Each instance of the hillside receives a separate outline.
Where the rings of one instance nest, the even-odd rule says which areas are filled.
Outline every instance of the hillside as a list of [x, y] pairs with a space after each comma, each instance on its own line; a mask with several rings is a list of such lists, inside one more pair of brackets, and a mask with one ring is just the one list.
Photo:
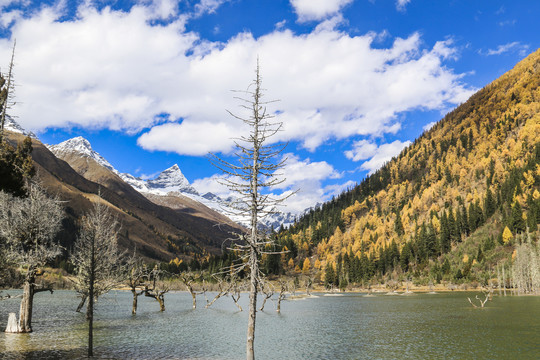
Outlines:
[[[167, 261], [176, 257], [205, 257], [208, 253], [220, 253], [223, 240], [229, 237], [231, 231], [238, 231], [239, 227], [230, 222], [224, 223], [223, 218], [208, 209], [209, 215], [203, 209], [184, 206], [181, 210], [155, 204], [139, 193], [117, 176], [91, 159], [67, 158], [77, 171], [65, 161], [58, 158], [37, 139], [32, 139], [32, 155], [38, 178], [49, 191], [59, 195], [60, 199], [66, 201], [66, 212], [68, 216], [64, 222], [64, 229], [60, 235], [63, 245], [69, 249], [77, 234], [77, 219], [90, 209], [93, 202], [97, 201], [99, 192], [121, 224], [120, 244], [123, 248], [131, 250], [136, 247], [138, 252], [149, 259]], [[8, 141], [13, 144], [23, 141], [24, 135], [13, 132], [6, 132]]]
[[504, 75], [476, 93], [466, 102], [448, 114], [395, 158], [355, 187], [306, 215], [288, 229], [279, 233], [280, 242], [292, 251], [282, 259], [282, 266], [290, 270], [295, 266], [298, 272], [309, 258], [309, 265], [323, 273], [332, 267], [330, 277], [336, 272], [334, 283], [366, 281], [375, 276], [381, 279], [412, 277], [419, 279], [484, 282], [492, 277], [498, 264], [509, 264], [514, 244], [520, 241], [529, 228], [531, 238], [537, 238], [540, 212], [540, 50], [537, 50]]

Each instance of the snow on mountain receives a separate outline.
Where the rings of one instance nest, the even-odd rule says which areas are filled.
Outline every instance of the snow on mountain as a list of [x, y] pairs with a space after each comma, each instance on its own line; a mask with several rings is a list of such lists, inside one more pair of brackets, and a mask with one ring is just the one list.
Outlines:
[[141, 193], [151, 193], [151, 191], [148, 187], [146, 181], [138, 177], [134, 177], [133, 175], [126, 173], [118, 173], [118, 174], [125, 182], [131, 186], [136, 190]]
[[79, 136], [65, 141], [56, 145], [47, 145], [50, 151], [56, 155], [64, 153], [77, 153], [84, 157], [90, 158], [92, 159], [102, 166], [118, 174], [118, 173], [110, 163], [98, 153], [92, 149], [91, 145], [89, 141], [83, 137]]
[[171, 167], [161, 172], [157, 178], [152, 180], [147, 181], [147, 187], [153, 192], [158, 191], [162, 192], [166, 194], [173, 191], [196, 195], [200, 194], [190, 185], [188, 181], [182, 173], [180, 169], [177, 164], [176, 164]]
[[[175, 164], [162, 172], [155, 179], [145, 180], [127, 173], [120, 173], [104, 158], [100, 154], [93, 150], [88, 140], [82, 137], [77, 137], [68, 140], [56, 145], [46, 145], [55, 155], [76, 153], [94, 160], [99, 164], [110, 170], [140, 193], [147, 194], [162, 195], [160, 196], [180, 194], [198, 202], [228, 217], [232, 220], [244, 226], [249, 226], [249, 218], [244, 218], [234, 214], [233, 207], [236, 199], [230, 197], [224, 199], [212, 193], [208, 193], [201, 195], [189, 182], [182, 172], [179, 166]], [[277, 213], [266, 218], [263, 222], [263, 227], [277, 229], [282, 225], [287, 226], [293, 223], [295, 219], [294, 215], [290, 213]]]
[[19, 133], [20, 133], [26, 136], [30, 136], [32, 138], [37, 139], [36, 135], [32, 132], [26, 130], [21, 126], [10, 116], [6, 114], [4, 125], [4, 129], [12, 132]]

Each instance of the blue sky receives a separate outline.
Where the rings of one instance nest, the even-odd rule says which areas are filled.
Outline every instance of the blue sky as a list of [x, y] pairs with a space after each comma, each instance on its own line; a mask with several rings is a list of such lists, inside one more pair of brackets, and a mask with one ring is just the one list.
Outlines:
[[242, 112], [231, 90], [244, 90], [253, 78], [256, 59], [259, 55], [267, 100], [281, 100], [268, 106], [286, 129], [274, 140], [288, 141], [287, 154], [289, 161], [284, 170], [287, 180], [276, 193], [301, 190], [287, 202], [293, 212], [327, 200], [372, 172], [478, 89], [490, 83], [540, 46], [540, 2], [523, 0], [510, 1], [354, 0], [226, 0], [54, 1], [0, 0], [0, 69], [7, 69], [13, 40], [17, 38], [15, 75], [17, 104], [11, 109], [21, 126], [34, 131], [44, 143], [55, 144], [76, 136], [84, 136], [117, 170], [148, 178], [178, 162], [187, 179], [202, 191], [227, 194], [215, 181], [219, 173], [204, 157], [210, 151], [227, 158], [233, 148], [231, 139], [246, 130], [225, 111]]

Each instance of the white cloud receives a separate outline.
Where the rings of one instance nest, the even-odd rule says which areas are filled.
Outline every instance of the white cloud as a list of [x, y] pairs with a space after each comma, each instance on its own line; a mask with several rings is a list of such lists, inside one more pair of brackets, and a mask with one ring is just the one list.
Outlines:
[[408, 4], [412, 1], [410, 0], [397, 0], [396, 3], [396, 7], [398, 11], [405, 11], [406, 9], [407, 4]]
[[[285, 201], [283, 210], [289, 212], [300, 213], [310, 206], [318, 202], [329, 200], [333, 195], [337, 195], [344, 189], [353, 185], [352, 181], [345, 184], [322, 186], [323, 181], [330, 179], [337, 179], [342, 176], [331, 165], [324, 161], [318, 162], [313, 162], [308, 159], [301, 160], [298, 156], [289, 153], [283, 155], [283, 159], [287, 159], [284, 167], [278, 171], [278, 178], [282, 178], [286, 181], [273, 188], [273, 193], [275, 198], [284, 197], [297, 191]], [[192, 185], [202, 194], [211, 192], [224, 198], [234, 195], [228, 188], [221, 183], [224, 179], [229, 178], [225, 175], [213, 175], [213, 176], [195, 180]]]
[[279, 170], [285, 180], [284, 182], [275, 187], [278, 189], [293, 189], [299, 184], [307, 182], [316, 182], [320, 184], [320, 182], [329, 178], [334, 179], [340, 178], [341, 176], [330, 164], [325, 161], [317, 162], [311, 162], [309, 158], [301, 161], [300, 158], [292, 153], [288, 153], [282, 157], [287, 160], [283, 168]]
[[387, 162], [400, 153], [403, 149], [412, 143], [409, 141], [402, 142], [396, 139], [394, 142], [378, 146], [375, 144], [365, 140], [361, 140], [353, 144], [353, 149], [345, 152], [346, 157], [354, 161], [357, 161], [369, 159], [361, 164], [360, 168], [364, 170], [368, 170], [370, 174], [373, 173]]
[[198, 16], [202, 15], [206, 13], [215, 13], [218, 8], [223, 4], [230, 0], [201, 0], [200, 3], [196, 4], [195, 7], [195, 15]]
[[354, 0], [290, 0], [291, 5], [298, 16], [299, 21], [302, 22], [317, 20], [321, 20], [338, 14], [346, 5], [350, 4]]
[[345, 152], [346, 157], [354, 161], [358, 161], [368, 159], [374, 156], [378, 150], [378, 146], [374, 143], [367, 140], [361, 140], [353, 143], [353, 149]]
[[522, 44], [519, 42], [512, 42], [506, 44], [500, 45], [495, 49], [488, 49], [486, 53], [484, 54], [488, 56], [499, 55], [510, 52], [517, 52], [521, 55], [524, 56], [528, 50], [530, 45]]
[[11, 5], [16, 4], [28, 5], [31, 2], [28, 0], [0, 0], [0, 9], [2, 9]]
[[[60, 10], [46, 7], [32, 15], [17, 19], [10, 30], [17, 41], [16, 59], [17, 105], [14, 110], [22, 126], [35, 131], [49, 127], [67, 127], [106, 128], [136, 132], [150, 128], [138, 141], [146, 149], [173, 151], [180, 154], [203, 155], [209, 151], [226, 152], [232, 148], [231, 137], [238, 136], [243, 127], [224, 110], [241, 110], [230, 89], [245, 89], [253, 79], [256, 57], [260, 56], [263, 85], [268, 91], [267, 100], [278, 98], [281, 102], [270, 104], [271, 111], [279, 111], [278, 119], [284, 122], [284, 131], [273, 140], [298, 141], [312, 151], [329, 139], [342, 139], [357, 135], [370, 136], [396, 132], [400, 126], [397, 114], [414, 109], [440, 109], [462, 102], [473, 92], [460, 82], [461, 75], [454, 72], [442, 62], [456, 54], [449, 40], [436, 43], [432, 49], [424, 48], [419, 33], [404, 39], [397, 38], [389, 48], [372, 48], [377, 35], [352, 36], [327, 26], [319, 27], [313, 33], [297, 35], [288, 30], [277, 30], [256, 39], [249, 33], [241, 33], [224, 43], [213, 43], [185, 30], [186, 17], [178, 16], [159, 26], [151, 26], [149, 20], [156, 17], [156, 7], [136, 5], [127, 12], [115, 11], [108, 8], [98, 11], [90, 6], [80, 7], [77, 20], [58, 22], [62, 15]], [[11, 52], [11, 40], [0, 39], [0, 59], [7, 63]], [[171, 120], [183, 119], [177, 122], [163, 124], [163, 113]]]
[[192, 185], [199, 193], [203, 195], [209, 192], [219, 196], [223, 198], [226, 198], [234, 194], [224, 185], [222, 183], [226, 177], [225, 175], [216, 175], [209, 177], [193, 180]]
[[154, 16], [154, 17], [162, 19], [168, 19], [175, 16], [178, 11], [178, 1], [174, 0], [150, 0], [150, 8]]

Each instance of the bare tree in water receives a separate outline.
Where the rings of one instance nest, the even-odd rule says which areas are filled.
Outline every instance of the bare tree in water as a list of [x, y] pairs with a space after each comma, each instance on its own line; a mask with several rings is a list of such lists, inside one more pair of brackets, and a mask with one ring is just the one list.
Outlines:
[[161, 312], [165, 311], [165, 302], [164, 297], [166, 293], [170, 290], [169, 284], [164, 281], [165, 271], [161, 270], [158, 265], [154, 265], [156, 266], [150, 271], [148, 275], [148, 279], [144, 287], [144, 293], [146, 297], [150, 297], [154, 299], [159, 303]]
[[275, 172], [284, 166], [284, 160], [278, 160], [286, 145], [281, 144], [269, 144], [269, 140], [282, 129], [282, 123], [272, 121], [273, 115], [267, 112], [266, 106], [269, 102], [263, 102], [263, 90], [258, 60], [255, 80], [246, 90], [241, 92], [243, 97], [236, 97], [242, 102], [241, 107], [249, 114], [245, 116], [239, 116], [229, 112], [232, 116], [241, 121], [249, 127], [249, 135], [241, 137], [235, 141], [236, 155], [235, 162], [229, 162], [213, 155], [212, 162], [227, 175], [222, 183], [239, 196], [234, 208], [234, 215], [250, 219], [249, 233], [239, 235], [234, 239], [232, 248], [240, 253], [241, 262], [234, 266], [234, 271], [239, 272], [249, 268], [249, 316], [247, 333], [246, 354], [246, 359], [254, 359], [254, 346], [257, 303], [257, 294], [259, 287], [260, 279], [263, 275], [259, 268], [260, 260], [266, 245], [271, 245], [272, 241], [268, 235], [260, 230], [261, 221], [264, 217], [276, 212], [276, 206], [285, 200], [272, 197], [269, 193], [270, 189], [285, 181]]
[[32, 332], [32, 320], [33, 298], [36, 293], [44, 291], [52, 292], [52, 288], [40, 286], [36, 281], [44, 272], [43, 267], [51, 260], [60, 254], [62, 248], [55, 242], [55, 236], [60, 229], [64, 213], [62, 206], [56, 198], [49, 197], [38, 183], [30, 186], [27, 198], [19, 198], [0, 192], [0, 236], [6, 240], [6, 254], [11, 262], [19, 265], [20, 271], [24, 278], [23, 285], [23, 292], [20, 309], [19, 320], [17, 326], [10, 326], [10, 332], [16, 332], [25, 333]]
[[118, 222], [112, 215], [104, 201], [100, 197], [92, 209], [82, 220], [81, 232], [74, 245], [71, 259], [76, 269], [76, 289], [88, 302], [86, 315], [88, 320], [88, 356], [93, 356], [93, 324], [94, 302], [97, 297], [107, 292], [119, 283], [119, 277], [121, 272], [120, 261], [121, 256], [117, 247], [117, 238], [119, 229]]
[[133, 297], [132, 306], [132, 315], [136, 315], [138, 304], [138, 297], [144, 294], [144, 289], [145, 281], [148, 276], [148, 270], [146, 265], [140, 257], [135, 252], [128, 260], [125, 269], [125, 280], [130, 289]]

